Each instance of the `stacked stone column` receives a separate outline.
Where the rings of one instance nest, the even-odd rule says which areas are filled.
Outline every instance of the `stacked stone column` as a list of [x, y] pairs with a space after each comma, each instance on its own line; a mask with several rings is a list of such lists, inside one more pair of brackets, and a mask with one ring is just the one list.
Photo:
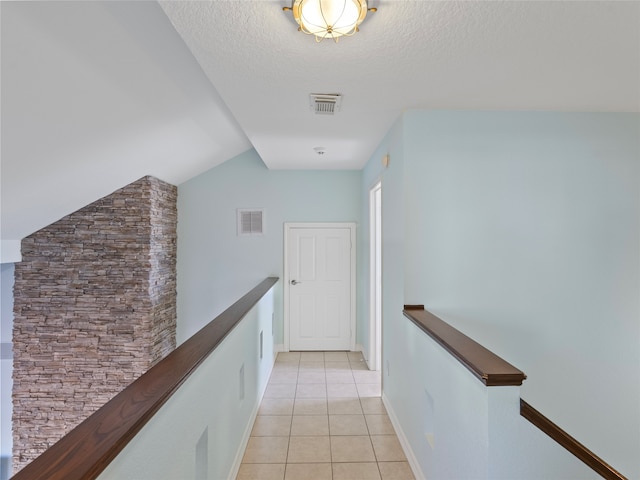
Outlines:
[[16, 264], [14, 293], [13, 454], [14, 473], [18, 471], [175, 348], [176, 300], [177, 188], [152, 177], [145, 177], [33, 234], [22, 241], [22, 262]]

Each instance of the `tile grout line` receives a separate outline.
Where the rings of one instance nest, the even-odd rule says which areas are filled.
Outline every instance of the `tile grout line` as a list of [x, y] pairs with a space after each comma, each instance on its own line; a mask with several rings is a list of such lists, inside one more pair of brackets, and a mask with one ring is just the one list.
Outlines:
[[[354, 366], [361, 367], [361, 363], [353, 362], [349, 356], [347, 356], [347, 363], [343, 360], [333, 359], [328, 360], [322, 351], [317, 353], [323, 353], [322, 371], [324, 380], [323, 383], [325, 388], [324, 403], [326, 413], [320, 415], [326, 417], [329, 443], [329, 460], [328, 465], [330, 470], [328, 478], [333, 478], [334, 472], [334, 463], [358, 464], [365, 463], [375, 463], [379, 478], [383, 478], [383, 474], [373, 442], [372, 437], [372, 429], [367, 419], [367, 414], [371, 417], [383, 417], [385, 413], [380, 411], [377, 407], [370, 406], [371, 412], [366, 413], [363, 399], [368, 397], [362, 397], [361, 392], [365, 395], [371, 395], [371, 388], [363, 385], [372, 385], [379, 382], [369, 382], [366, 375], [364, 381], [358, 382], [357, 378], [363, 379], [363, 375], [355, 375], [354, 370], [365, 371], [361, 368], [354, 368]], [[330, 403], [332, 398], [346, 400], [350, 398], [358, 398], [359, 413], [355, 415], [361, 415], [365, 426], [370, 447], [373, 454], [373, 462], [367, 462], [357, 461], [355, 462], [334, 462], [332, 446], [333, 445], [332, 438], [342, 436], [340, 435], [332, 435], [331, 424]], [[339, 383], [335, 384], [343, 386], [352, 384], [355, 391], [356, 396], [336, 397], [330, 397], [329, 386], [329, 379], [327, 369], [327, 363], [333, 362], [346, 363], [348, 366], [348, 371], [351, 382]], [[299, 354], [296, 361], [288, 361], [276, 362], [282, 364], [295, 366], [296, 377], [291, 408], [287, 447], [284, 468], [284, 473], [285, 479], [290, 466], [295, 464], [289, 462], [291, 450], [291, 443], [293, 436], [294, 417], [296, 416], [296, 407], [297, 401], [306, 399], [307, 397], [298, 397], [298, 386], [307, 384], [300, 382], [300, 375], [302, 371], [302, 364], [304, 359], [303, 354]], [[335, 416], [346, 415], [351, 415], [348, 413], [334, 413]], [[317, 462], [304, 462], [310, 465], [320, 464]], [[333, 373], [340, 373], [341, 369], [340, 367]], [[374, 423], [374, 430], [379, 427], [377, 423]], [[309, 416], [309, 412], [305, 412], [305, 415], [297, 415], [300, 416]], [[305, 360], [308, 362], [316, 362], [316, 360]], [[321, 414], [311, 414], [312, 417]], [[358, 385], [364, 386], [359, 390]], [[379, 432], [386, 432], [382, 428]], [[286, 371], [288, 367], [281, 368]], [[312, 436], [323, 436], [308, 434]], [[303, 463], [295, 465], [304, 465]], [[314, 384], [312, 381], [309, 385]]]

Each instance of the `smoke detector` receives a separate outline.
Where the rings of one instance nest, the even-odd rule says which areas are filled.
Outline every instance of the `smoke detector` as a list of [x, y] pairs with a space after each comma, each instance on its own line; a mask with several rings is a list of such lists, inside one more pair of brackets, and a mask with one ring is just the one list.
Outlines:
[[310, 108], [316, 115], [332, 115], [336, 112], [339, 112], [341, 107], [342, 96], [338, 94], [312, 94], [309, 95]]
[[325, 147], [314, 147], [313, 149], [317, 155], [321, 156], [325, 154], [326, 152], [326, 151]]

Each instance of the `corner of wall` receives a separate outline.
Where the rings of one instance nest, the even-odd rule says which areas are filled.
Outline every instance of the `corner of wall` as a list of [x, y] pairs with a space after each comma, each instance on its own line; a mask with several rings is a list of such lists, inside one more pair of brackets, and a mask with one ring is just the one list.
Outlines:
[[21, 252], [21, 240], [0, 240], [0, 263], [4, 264], [9, 263], [14, 263], [22, 261]]

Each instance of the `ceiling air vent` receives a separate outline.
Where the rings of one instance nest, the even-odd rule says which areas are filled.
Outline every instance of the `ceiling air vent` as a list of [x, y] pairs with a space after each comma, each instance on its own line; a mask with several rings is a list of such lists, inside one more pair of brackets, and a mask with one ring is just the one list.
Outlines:
[[310, 94], [310, 108], [315, 114], [326, 115], [332, 115], [336, 112], [340, 112], [342, 96], [338, 94]]
[[264, 211], [263, 209], [237, 209], [237, 231], [239, 236], [248, 236], [263, 235], [264, 231], [264, 225], [263, 221]]

